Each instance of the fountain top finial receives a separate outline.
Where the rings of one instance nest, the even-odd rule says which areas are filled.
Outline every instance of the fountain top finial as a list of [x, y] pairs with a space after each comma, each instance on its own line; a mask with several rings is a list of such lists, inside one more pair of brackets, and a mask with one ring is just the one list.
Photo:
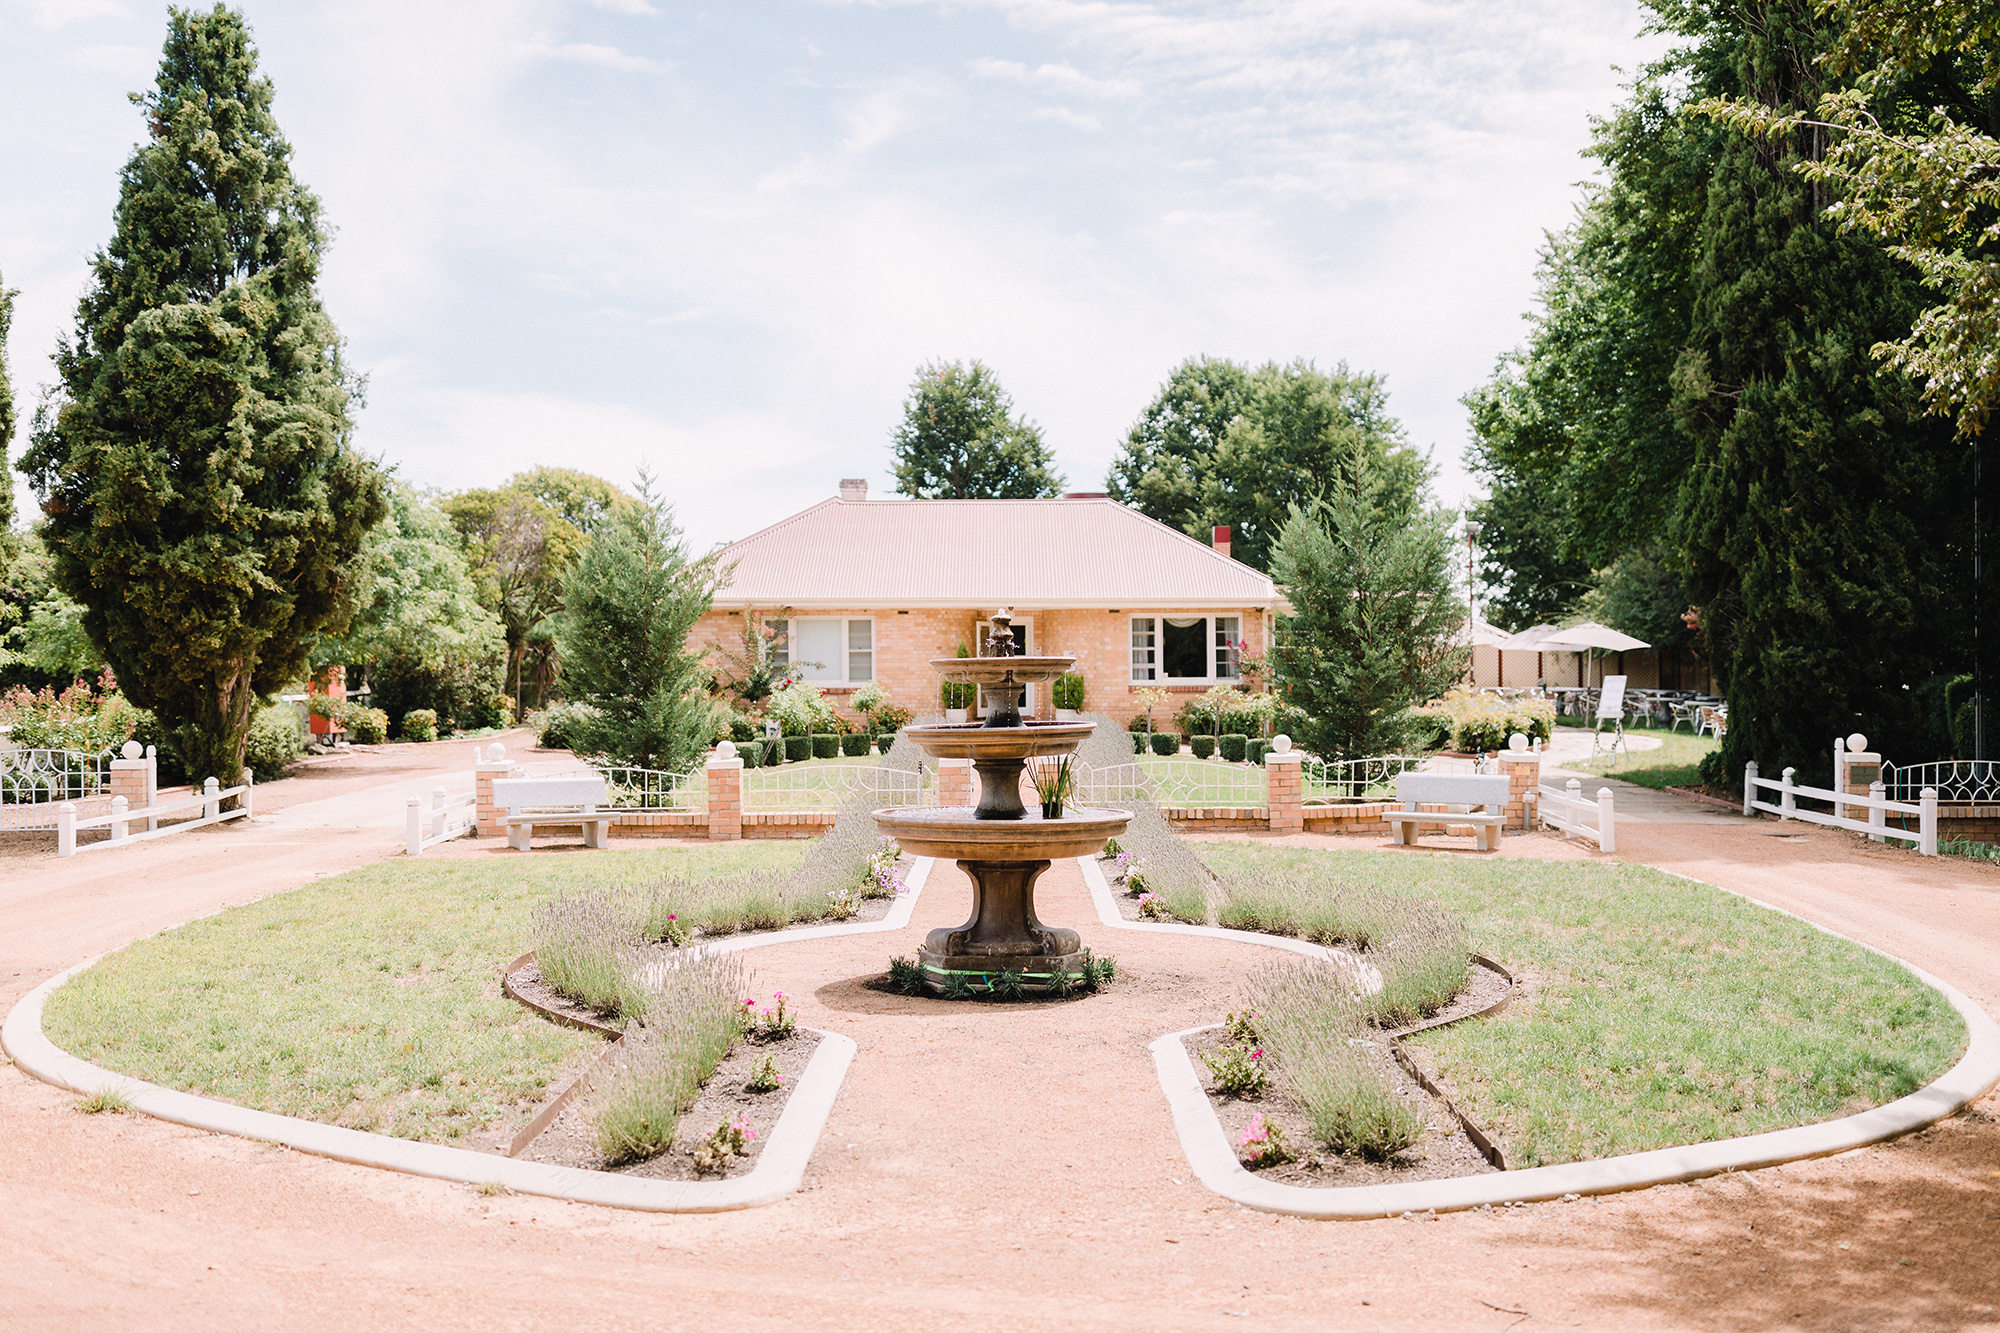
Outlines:
[[992, 628], [988, 643], [986, 655], [994, 657], [1010, 657], [1016, 655], [1018, 646], [1013, 636], [1011, 611], [1003, 607], [996, 611], [989, 621]]

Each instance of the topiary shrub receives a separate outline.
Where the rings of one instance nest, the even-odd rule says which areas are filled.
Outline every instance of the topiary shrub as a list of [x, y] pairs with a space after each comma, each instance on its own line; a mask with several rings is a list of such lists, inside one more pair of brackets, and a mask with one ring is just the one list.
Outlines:
[[[436, 711], [431, 709], [415, 709], [407, 712], [402, 716], [399, 726], [400, 735], [407, 741], [422, 742], [436, 741], [438, 735]], [[549, 731], [545, 724], [542, 742], [550, 748], [566, 748], [560, 739], [552, 743], [547, 740]]]
[[1176, 755], [1180, 749], [1180, 737], [1174, 733], [1154, 733], [1150, 738], [1150, 746], [1155, 756], [1170, 757]]
[[813, 757], [813, 737], [805, 735], [792, 735], [783, 737], [784, 758], [788, 762], [803, 762]]
[[1208, 735], [1197, 735], [1191, 738], [1190, 747], [1195, 758], [1200, 759], [1208, 759], [1215, 753], [1216, 745], [1216, 738]]
[[875, 736], [875, 743], [879, 754], [887, 755], [893, 747], [896, 739], [896, 733], [892, 731], [885, 731]]
[[843, 734], [839, 739], [841, 755], [848, 757], [859, 757], [867, 754], [870, 746], [870, 737], [864, 733]]
[[1149, 739], [1148, 734], [1142, 730], [1132, 732], [1133, 750], [1135, 754], [1143, 754], [1147, 752]]
[[815, 733], [809, 737], [812, 757], [820, 759], [830, 759], [838, 756], [840, 747], [840, 738], [838, 734], [830, 733]]
[[1246, 748], [1246, 761], [1252, 764], [1261, 765], [1265, 755], [1269, 748], [1270, 741], [1260, 738], [1252, 738], [1247, 741]]
[[1221, 757], [1228, 762], [1241, 763], [1246, 759], [1248, 737], [1240, 733], [1223, 734], [1219, 739], [1219, 746]]
[[747, 740], [737, 744], [737, 757], [742, 759], [745, 771], [761, 767], [764, 745], [758, 741]]
[[340, 720], [354, 742], [364, 744], [379, 744], [387, 739], [389, 731], [389, 716], [385, 710], [357, 705], [352, 705], [342, 710]]
[[1059, 677], [1052, 685], [1052, 703], [1057, 709], [1082, 710], [1084, 697], [1084, 678], [1080, 673], [1068, 672]]
[[257, 710], [252, 719], [245, 750], [244, 763], [261, 782], [280, 777], [288, 766], [304, 754], [305, 743], [296, 709], [290, 704], [281, 703]]

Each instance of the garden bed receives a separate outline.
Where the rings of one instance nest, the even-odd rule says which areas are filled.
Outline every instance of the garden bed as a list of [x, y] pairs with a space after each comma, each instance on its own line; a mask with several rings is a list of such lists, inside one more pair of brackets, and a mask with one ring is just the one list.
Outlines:
[[[752, 1171], [804, 1070], [820, 1042], [820, 1033], [801, 1029], [780, 1040], [739, 1042], [704, 1085], [698, 1099], [681, 1114], [670, 1150], [647, 1160], [612, 1166], [599, 1149], [590, 1119], [590, 1091], [581, 1092], [521, 1154], [522, 1158], [546, 1163], [655, 1179], [688, 1180], [723, 1180]], [[743, 1149], [727, 1158], [721, 1171], [697, 1172], [693, 1151], [720, 1124], [741, 1122], [748, 1131]], [[785, 1080], [777, 1089], [761, 1093], [749, 1092], [746, 1086], [768, 1055]], [[613, 1055], [607, 1064], [614, 1067], [618, 1057]]]

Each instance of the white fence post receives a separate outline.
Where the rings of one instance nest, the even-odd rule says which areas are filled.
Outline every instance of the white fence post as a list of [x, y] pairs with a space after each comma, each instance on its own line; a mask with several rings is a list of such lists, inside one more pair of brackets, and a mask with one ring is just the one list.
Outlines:
[[[1886, 827], [1886, 813], [1880, 804], [1873, 804], [1869, 812], [1869, 825], [1878, 829]], [[1870, 801], [1879, 803], [1885, 799], [1886, 788], [1884, 783], [1878, 780], [1870, 784]], [[1880, 843], [1884, 841], [1882, 833], [1872, 833], [1868, 835], [1870, 841]]]
[[1614, 795], [1612, 789], [1605, 787], [1600, 789], [1597, 796], [1599, 836], [1598, 840], [1600, 852], [1609, 853], [1615, 852]]
[[1928, 856], [1938, 856], [1938, 827], [1937, 794], [1935, 788], [1923, 788], [1920, 797], [1920, 854]]
[[411, 856], [420, 856], [423, 850], [423, 832], [422, 807], [420, 798], [412, 797], [407, 800], [406, 821], [406, 853]]
[[215, 821], [219, 816], [219, 785], [217, 779], [211, 776], [205, 780], [203, 787], [203, 821]]
[[1845, 817], [1845, 803], [1842, 799], [1847, 776], [1844, 763], [1845, 739], [1838, 736], [1834, 741], [1833, 762], [1833, 771], [1834, 775], [1832, 786], [1836, 794], [1832, 802], [1832, 814], [1837, 819]]
[[1745, 763], [1744, 778], [1743, 814], [1746, 818], [1754, 816], [1758, 777], [1758, 765], [1753, 758]]
[[76, 853], [76, 834], [77, 808], [74, 803], [64, 802], [59, 807], [57, 813], [58, 843], [58, 857], [69, 857]]
[[121, 795], [113, 797], [111, 804], [110, 842], [121, 843], [126, 840], [128, 831], [127, 814], [130, 805], [126, 797]]
[[254, 818], [253, 806], [253, 795], [255, 779], [253, 770], [246, 767], [243, 772], [243, 785], [245, 789], [239, 799], [244, 819]]
[[445, 819], [446, 788], [437, 785], [433, 790], [431, 804], [432, 812], [429, 837], [432, 842], [440, 839], [444, 833]]
[[[146, 808], [150, 809], [158, 803], [157, 747], [149, 744], [145, 750], [144, 758], [147, 765], [145, 779], [144, 802]], [[156, 831], [158, 826], [157, 817], [149, 815], [146, 820], [146, 831], [151, 832]]]
[[1796, 771], [1794, 767], [1786, 767], [1781, 773], [1781, 818], [1790, 819], [1796, 811], [1796, 800], [1793, 788], [1793, 776]]

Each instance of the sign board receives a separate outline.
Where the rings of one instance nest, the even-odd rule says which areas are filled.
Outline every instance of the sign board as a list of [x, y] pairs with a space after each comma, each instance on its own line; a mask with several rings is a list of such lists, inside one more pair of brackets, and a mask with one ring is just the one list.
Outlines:
[[1623, 701], [1627, 677], [1623, 675], [1603, 677], [1602, 687], [1595, 718], [1601, 720], [1622, 719]]

